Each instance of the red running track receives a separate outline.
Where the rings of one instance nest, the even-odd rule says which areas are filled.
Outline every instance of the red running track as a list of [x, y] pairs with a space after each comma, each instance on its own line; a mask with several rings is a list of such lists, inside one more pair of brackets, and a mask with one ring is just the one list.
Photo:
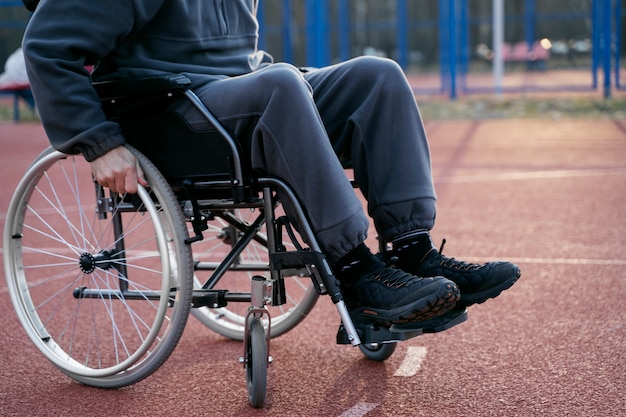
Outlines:
[[[421, 336], [400, 344], [393, 356], [383, 363], [370, 362], [355, 348], [334, 344], [338, 318], [329, 300], [322, 298], [310, 316], [290, 333], [271, 341], [273, 363], [268, 371], [267, 407], [253, 410], [247, 404], [244, 369], [237, 363], [243, 346], [214, 334], [191, 317], [181, 341], [169, 360], [152, 376], [132, 386], [112, 391], [81, 386], [60, 373], [34, 348], [19, 325], [9, 298], [4, 278], [0, 280], [0, 339], [1, 365], [0, 416], [394, 416], [626, 416], [626, 170], [626, 120], [535, 120], [434, 121], [427, 124], [432, 146], [434, 172], [439, 198], [438, 223], [432, 234], [436, 240], [447, 238], [446, 255], [472, 261], [502, 258], [518, 262], [524, 274], [518, 283], [498, 298], [470, 308], [469, 321], [443, 333]], [[3, 150], [0, 159], [0, 222], [3, 227], [10, 194], [29, 163], [47, 143], [40, 125], [4, 123], [0, 125], [0, 138]]]

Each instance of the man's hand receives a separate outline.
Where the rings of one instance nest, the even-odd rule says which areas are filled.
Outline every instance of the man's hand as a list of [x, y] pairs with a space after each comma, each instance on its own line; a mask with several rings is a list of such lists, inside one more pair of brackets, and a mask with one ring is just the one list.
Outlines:
[[123, 193], [129, 193], [133, 194], [137, 192], [138, 184], [144, 186], [148, 185], [136, 159], [128, 149], [122, 146], [119, 146], [91, 162], [91, 167], [94, 177], [98, 183], [104, 187], [110, 188], [112, 192]]

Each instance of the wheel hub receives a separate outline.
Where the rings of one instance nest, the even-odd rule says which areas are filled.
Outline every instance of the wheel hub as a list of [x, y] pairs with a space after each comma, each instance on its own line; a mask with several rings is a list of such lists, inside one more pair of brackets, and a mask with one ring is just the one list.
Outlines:
[[86, 274], [90, 274], [94, 272], [97, 267], [103, 270], [107, 270], [112, 266], [111, 259], [112, 261], [111, 252], [104, 250], [95, 256], [89, 253], [85, 252], [80, 256], [79, 261], [79, 265], [82, 272]]

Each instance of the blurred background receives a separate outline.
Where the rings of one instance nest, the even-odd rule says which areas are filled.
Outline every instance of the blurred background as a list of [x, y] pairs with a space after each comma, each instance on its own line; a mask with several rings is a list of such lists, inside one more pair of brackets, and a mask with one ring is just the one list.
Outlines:
[[[623, 59], [626, 49], [626, 0], [286, 0], [261, 0], [258, 7], [261, 32], [260, 46], [272, 53], [277, 61], [287, 61], [299, 66], [322, 66], [361, 55], [377, 55], [389, 57], [400, 63], [412, 80], [418, 95], [437, 95], [453, 99], [463, 94], [527, 91], [597, 91], [606, 97], [623, 90], [626, 76]], [[9, 55], [18, 47], [30, 15], [23, 7], [21, 1], [0, 0], [0, 63], [4, 63]]]

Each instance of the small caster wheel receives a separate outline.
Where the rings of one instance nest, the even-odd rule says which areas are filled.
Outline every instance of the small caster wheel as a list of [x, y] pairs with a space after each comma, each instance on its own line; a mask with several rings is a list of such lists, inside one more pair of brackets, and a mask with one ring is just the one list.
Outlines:
[[362, 344], [358, 346], [362, 352], [368, 359], [381, 362], [387, 359], [392, 355], [395, 350], [397, 346], [397, 342], [393, 342], [389, 343], [376, 343]]
[[250, 405], [256, 408], [260, 408], [264, 405], [266, 396], [268, 356], [266, 335], [262, 324], [260, 318], [256, 317], [251, 319], [247, 345], [246, 360], [246, 370], [248, 398]]

